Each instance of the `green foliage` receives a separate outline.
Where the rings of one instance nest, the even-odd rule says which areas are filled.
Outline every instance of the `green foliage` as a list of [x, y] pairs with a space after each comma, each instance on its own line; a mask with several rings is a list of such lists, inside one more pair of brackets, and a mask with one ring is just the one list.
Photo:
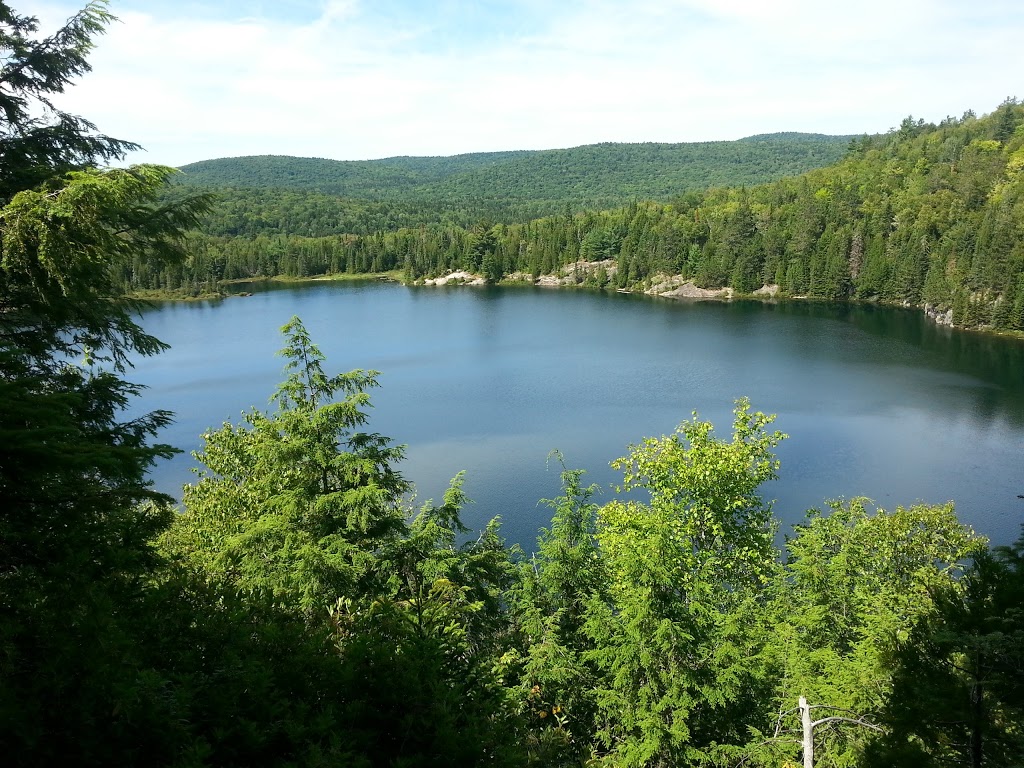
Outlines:
[[[833, 163], [844, 155], [850, 137], [785, 133], [731, 142], [618, 144], [606, 143], [568, 149], [467, 154], [451, 157], [403, 157], [365, 161], [346, 161], [272, 156], [214, 159], [183, 166], [183, 184], [216, 189], [227, 198], [232, 214], [217, 214], [210, 223], [212, 234], [242, 234], [237, 228], [259, 222], [260, 232], [301, 235], [368, 234], [376, 230], [445, 222], [468, 227], [483, 218], [507, 223], [561, 213], [568, 202], [573, 208], [608, 208], [636, 199], [666, 200], [682, 192], [715, 186], [759, 184]], [[335, 230], [340, 215], [351, 222], [346, 230]]]
[[[779, 471], [772, 419], [739, 400], [730, 441], [695, 417], [668, 437], [647, 439], [614, 464], [624, 475], [619, 497], [599, 508], [580, 470], [562, 470], [562, 494], [531, 560], [504, 546], [497, 518], [474, 538], [461, 521], [462, 477], [457, 475], [442, 502], [410, 515], [398, 463], [404, 450], [365, 428], [374, 371], [327, 375], [322, 355], [297, 317], [284, 326], [286, 372], [268, 414], [257, 410], [206, 434], [199, 475], [177, 516], [145, 472], [174, 449], [151, 441], [171, 416], [162, 410], [124, 422], [120, 413], [139, 389], [122, 378], [131, 358], [163, 349], [138, 323], [123, 288], [155, 281], [166, 287], [283, 270], [292, 275], [400, 267], [414, 277], [457, 267], [480, 269], [493, 281], [516, 269], [533, 275], [567, 269], [577, 281], [631, 286], [666, 272], [747, 289], [776, 276], [812, 296], [949, 302], [960, 322], [1020, 327], [1024, 294], [1020, 248], [1021, 106], [1008, 99], [993, 116], [927, 125], [909, 118], [890, 136], [858, 140], [840, 166], [765, 187], [687, 194], [668, 204], [634, 202], [603, 214], [559, 209], [526, 224], [480, 223], [470, 232], [445, 220], [428, 227], [372, 234], [372, 215], [393, 215], [389, 200], [363, 219], [366, 234], [323, 239], [277, 236], [241, 242], [185, 236], [209, 201], [161, 196], [170, 168], [95, 169], [134, 146], [96, 133], [88, 121], [56, 111], [50, 99], [87, 68], [85, 56], [110, 15], [93, 2], [50, 38], [36, 39], [36, 22], [0, 4], [0, 553], [0, 744], [10, 765], [351, 765], [359, 768], [467, 765], [773, 765], [797, 759], [790, 711], [798, 696], [849, 718], [822, 719], [817, 764], [1015, 765], [1021, 753], [1024, 541], [989, 553], [946, 504], [870, 514], [861, 499], [811, 515], [788, 540], [785, 564], [774, 547], [775, 520], [759, 489]], [[401, 178], [410, 189], [463, 187], [529, 172], [538, 183], [519, 198], [541, 206], [599, 160], [609, 169], [584, 195], [654, 155], [676, 156], [680, 147], [603, 145], [570, 152], [386, 161], [359, 169], [364, 186]], [[724, 149], [733, 156], [792, 137], [753, 137]], [[602, 273], [587, 273], [579, 259], [600, 260]]]
[[48, 38], [36, 38], [37, 23], [0, 3], [0, 338], [0, 638], [0, 742], [10, 764], [45, 764], [58, 760], [100, 764], [139, 745], [134, 726], [155, 714], [159, 675], [147, 666], [139, 633], [150, 592], [150, 579], [160, 563], [150, 540], [170, 521], [169, 499], [153, 490], [145, 472], [157, 458], [171, 455], [172, 447], [150, 442], [170, 417], [164, 410], [125, 421], [121, 412], [138, 388], [121, 378], [130, 355], [158, 352], [163, 346], [135, 323], [133, 302], [126, 301], [110, 270], [125, 259], [142, 259], [154, 264], [182, 258], [183, 229], [193, 226], [205, 202], [157, 203], [158, 192], [172, 170], [151, 166], [97, 172], [90, 165], [120, 158], [132, 145], [96, 133], [91, 123], [55, 109], [50, 99], [86, 69], [92, 38], [110, 18], [103, 3], [92, 3]]
[[504, 596], [512, 583], [515, 571], [494, 519], [476, 539], [458, 546], [457, 539], [467, 532], [459, 517], [464, 498], [461, 475], [454, 480], [440, 507], [429, 502], [411, 522], [408, 535], [381, 552], [379, 565], [388, 583], [374, 600], [339, 601], [332, 615], [337, 628], [337, 647], [346, 664], [359, 670], [348, 696], [352, 698], [351, 715], [357, 724], [362, 722], [374, 745], [369, 751], [375, 765], [519, 765], [523, 757], [518, 745], [519, 723], [510, 707], [504, 680], [513, 657]]
[[30, 16], [21, 16], [5, 3], [0, 4], [0, 48], [4, 53], [0, 76], [0, 158], [0, 202], [6, 204], [19, 191], [35, 188], [57, 175], [122, 158], [127, 151], [139, 148], [135, 144], [98, 134], [93, 123], [58, 109], [53, 101], [73, 80], [91, 69], [87, 57], [94, 45], [93, 40], [113, 18], [104, 0], [96, 0], [75, 14], [57, 31], [45, 38], [37, 38], [38, 20]]
[[534, 760], [544, 765], [575, 764], [590, 757], [597, 710], [595, 690], [598, 675], [584, 655], [594, 647], [584, 630], [588, 605], [592, 600], [606, 598], [607, 577], [596, 539], [597, 504], [591, 501], [598, 487], [582, 485], [583, 470], [566, 470], [559, 453], [554, 455], [562, 466], [563, 496], [544, 502], [554, 511], [550, 527], [541, 530], [536, 551], [530, 560], [521, 564], [519, 582], [513, 596], [526, 647], [520, 691], [529, 727], [529, 744]]
[[133, 319], [141, 303], [124, 298], [114, 274], [118, 267], [140, 257], [157, 264], [178, 262], [183, 259], [182, 234], [207, 206], [207, 199], [194, 199], [178, 204], [158, 204], [158, 194], [173, 170], [157, 166], [136, 166], [126, 169], [72, 171], [49, 179], [41, 188], [19, 191], [0, 211], [0, 222], [4, 235], [0, 308], [5, 318], [5, 338], [30, 354], [38, 365], [47, 359], [81, 356], [87, 349], [90, 361], [110, 362], [122, 369], [130, 352], [153, 354], [162, 348], [159, 342], [143, 332]]
[[[763, 580], [762, 567], [773, 559], [772, 539], [775, 526], [770, 504], [764, 503], [757, 490], [766, 481], [776, 479], [779, 463], [772, 451], [786, 435], [765, 430], [775, 417], [750, 412], [749, 402], [741, 398], [736, 407], [732, 440], [728, 442], [715, 438], [712, 423], [696, 419], [682, 424], [675, 434], [662, 438], [648, 438], [612, 465], [624, 472], [622, 491], [645, 490], [650, 494], [650, 504], [614, 502], [601, 509], [601, 547], [608, 557], [626, 569], [613, 574], [613, 583], [628, 585], [644, 581], [644, 573], [655, 558], [672, 572], [676, 590], [685, 598], [690, 587], [704, 581], [710, 561], [725, 593]], [[631, 541], [647, 539], [647, 529], [653, 534], [658, 545], [639, 554]]]
[[357, 431], [366, 423], [367, 387], [376, 386], [373, 372], [354, 371], [329, 378], [323, 371], [323, 357], [297, 317], [283, 327], [287, 377], [272, 398], [278, 410], [268, 415], [254, 410], [245, 415], [245, 426], [228, 425], [204, 435], [205, 448], [194, 456], [202, 465], [199, 482], [184, 489], [185, 512], [178, 517], [167, 542], [200, 570], [224, 575], [243, 594], [263, 594], [314, 621], [338, 598], [353, 595], [369, 575], [373, 552], [405, 527], [400, 499], [409, 486], [391, 465], [402, 458], [402, 450], [378, 435]]
[[774, 418], [750, 411], [748, 402], [737, 402], [732, 441], [716, 439], [710, 422], [686, 421], [673, 436], [646, 440], [614, 465], [624, 470], [624, 491], [643, 489], [650, 495], [650, 503], [613, 501], [599, 511], [597, 536], [608, 577], [607, 601], [592, 601], [588, 609], [587, 632], [595, 646], [588, 656], [602, 673], [598, 686], [601, 727], [597, 735], [615, 765], [636, 766], [676, 765], [706, 759], [713, 744], [725, 740], [736, 726], [729, 714], [745, 707], [751, 672], [743, 649], [745, 629], [736, 617], [754, 612], [774, 563], [772, 508], [757, 494], [760, 484], [776, 477], [778, 462], [771, 451], [786, 436], [766, 429]]
[[[832, 503], [828, 516], [812, 510], [805, 521], [787, 541], [788, 560], [773, 589], [769, 635], [761, 655], [775, 680], [774, 713], [766, 707], [760, 737], [772, 726], [778, 731], [799, 732], [798, 715], [791, 711], [801, 695], [825, 712], [878, 721], [893, 689], [889, 650], [909, 633], [917, 621], [933, 610], [935, 591], [952, 588], [966, 561], [984, 550], [984, 542], [957, 521], [951, 504], [940, 506], [917, 505], [869, 514], [865, 500], [857, 499], [846, 504]], [[876, 734], [871, 730], [838, 722], [816, 735], [819, 765], [848, 765], [857, 762], [865, 744]], [[796, 759], [800, 744], [784, 738], [770, 742], [766, 764], [785, 758]]]
[[893, 692], [881, 717], [891, 730], [869, 748], [869, 765], [890, 765], [898, 761], [917, 765], [1016, 766], [1024, 749], [1024, 607], [1024, 536], [1012, 547], [1001, 547], [979, 554], [959, 583], [938, 585], [933, 591], [934, 603], [930, 611], [918, 618], [911, 631], [903, 634], [893, 649]]
[[[290, 716], [315, 703], [321, 721], [285, 753], [296, 755], [334, 734], [349, 751], [373, 766], [420, 766], [515, 762], [517, 725], [502, 684], [503, 659], [510, 649], [503, 597], [515, 572], [494, 521], [476, 540], [459, 546], [456, 539], [467, 532], [459, 517], [465, 498], [457, 477], [440, 507], [428, 503], [409, 525], [403, 496], [410, 488], [394, 467], [403, 454], [384, 437], [363, 431], [369, 402], [365, 389], [376, 385], [373, 372], [354, 371], [331, 377], [323, 371], [324, 358], [297, 317], [283, 327], [287, 377], [273, 396], [274, 413], [248, 412], [241, 427], [228, 424], [204, 436], [199, 482], [184, 489], [185, 510], [161, 541], [167, 554], [227, 605], [258, 618], [261, 635], [235, 649], [246, 657], [254, 655], [258, 670], [271, 677], [264, 685]], [[312, 701], [281, 689], [275, 660], [282, 646], [306, 660], [293, 670], [297, 683], [318, 696]], [[223, 754], [230, 744], [202, 729], [215, 754]]]

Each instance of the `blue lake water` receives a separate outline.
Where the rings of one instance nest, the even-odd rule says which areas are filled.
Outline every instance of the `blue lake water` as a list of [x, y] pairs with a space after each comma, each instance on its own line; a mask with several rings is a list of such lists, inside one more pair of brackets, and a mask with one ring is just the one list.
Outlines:
[[266, 290], [217, 302], [164, 304], [144, 315], [143, 327], [172, 346], [170, 352], [138, 362], [129, 379], [149, 386], [136, 410], [166, 408], [176, 412], [176, 422], [160, 438], [187, 451], [154, 471], [155, 486], [179, 498], [203, 430], [236, 420], [252, 405], [263, 409], [282, 375], [280, 326], [298, 314], [325, 355], [329, 374], [357, 368], [380, 370], [369, 429], [408, 446], [402, 472], [417, 485], [418, 501], [440, 497], [454, 473], [466, 469], [465, 489], [474, 502], [465, 512], [466, 523], [476, 528], [500, 514], [506, 538], [529, 549], [551, 512], [537, 501], [559, 494], [558, 465], [547, 460], [553, 448], [605, 489], [597, 501], [611, 499], [610, 487], [620, 476], [607, 465], [644, 437], [669, 433], [695, 410], [729, 437], [734, 399], [747, 395], [755, 409], [778, 415], [776, 426], [791, 436], [778, 447], [782, 477], [762, 489], [786, 527], [829, 498], [872, 497], [880, 507], [955, 500], [960, 517], [997, 543], [1011, 543], [1024, 521], [1024, 345], [1020, 341], [952, 331], [929, 324], [920, 313], [884, 307], [803, 303], [677, 302], [627, 295], [523, 288], [417, 287], [370, 282], [316, 284]]

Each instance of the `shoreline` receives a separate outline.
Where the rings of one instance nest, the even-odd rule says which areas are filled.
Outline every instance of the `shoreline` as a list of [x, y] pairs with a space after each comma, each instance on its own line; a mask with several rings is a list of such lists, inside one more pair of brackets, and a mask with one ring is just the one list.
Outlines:
[[[616, 292], [674, 301], [714, 301], [755, 300], [763, 303], [786, 302], [825, 302], [855, 305], [873, 305], [914, 310], [922, 313], [935, 327], [1002, 338], [1024, 339], [1024, 331], [998, 330], [988, 327], [968, 327], [952, 324], [950, 310], [940, 311], [930, 305], [916, 305], [872, 299], [825, 299], [785, 294], [778, 286], [766, 284], [752, 293], [738, 293], [733, 288], [704, 289], [679, 275], [657, 275], [647, 287], [643, 284], [630, 288], [614, 288], [608, 280], [603, 286], [591, 279], [599, 269], [605, 269], [605, 278], [614, 277], [614, 262], [607, 260], [603, 262], [578, 262], [562, 268], [562, 274], [533, 276], [514, 272], [496, 283], [488, 283], [485, 276], [461, 270], [433, 278], [408, 279], [398, 270], [369, 273], [339, 273], [301, 277], [280, 275], [271, 277], [243, 278], [219, 281], [218, 286], [243, 285], [262, 283], [285, 284], [314, 284], [320, 282], [388, 282], [409, 286], [440, 287], [448, 286], [491, 287], [515, 286]], [[148, 301], [214, 301], [251, 296], [250, 292], [229, 292], [221, 290], [205, 290], [195, 293], [181, 289], [167, 291], [150, 289], [130, 292], [126, 297]]]

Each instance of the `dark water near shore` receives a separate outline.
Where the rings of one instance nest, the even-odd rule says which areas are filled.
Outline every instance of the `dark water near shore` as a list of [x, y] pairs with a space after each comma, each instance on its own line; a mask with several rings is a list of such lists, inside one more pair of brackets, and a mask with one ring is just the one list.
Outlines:
[[[263, 409], [282, 374], [280, 326], [298, 314], [326, 356], [328, 373], [358, 368], [379, 370], [381, 388], [373, 391], [370, 429], [408, 446], [404, 474], [417, 485], [419, 500], [440, 497], [454, 473], [467, 469], [465, 488], [474, 502], [464, 516], [472, 527], [500, 514], [507, 539], [529, 548], [551, 512], [537, 500], [559, 494], [558, 466], [546, 460], [552, 448], [606, 489], [619, 477], [607, 464], [645, 436], [668, 434], [695, 409], [728, 438], [734, 399], [747, 395], [755, 409], [779, 415], [775, 426], [792, 436], [780, 445], [781, 479], [763, 488], [786, 526], [828, 499], [866, 495], [883, 507], [955, 500], [960, 517], [997, 543], [1011, 543], [1024, 518], [1024, 402], [1024, 343], [937, 328], [916, 312], [883, 307], [799, 303], [717, 302], [681, 303], [634, 296], [525, 288], [419, 288], [373, 282], [320, 284], [266, 290], [220, 302], [166, 304], [144, 315], [143, 326], [173, 347], [168, 353], [140, 362], [130, 378], [149, 387], [138, 409], [169, 408], [178, 420], [161, 438], [188, 451], [198, 448], [202, 430], [238, 418], [251, 404]], [[187, 454], [159, 466], [153, 476], [158, 488], [179, 497], [193, 461]]]

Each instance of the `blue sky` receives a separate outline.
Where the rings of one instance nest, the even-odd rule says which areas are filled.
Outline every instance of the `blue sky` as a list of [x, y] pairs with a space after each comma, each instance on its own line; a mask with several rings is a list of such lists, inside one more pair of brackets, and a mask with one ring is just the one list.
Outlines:
[[[111, 0], [110, 8], [119, 19], [100, 40], [91, 58], [94, 69], [60, 100], [64, 108], [89, 118], [108, 134], [138, 142], [148, 150], [128, 160], [176, 165], [225, 155], [280, 154], [350, 159], [565, 147], [608, 141], [708, 141], [786, 130], [847, 134], [885, 132], [908, 115], [934, 121], [969, 110], [987, 114], [1008, 96], [1024, 98], [1024, 4], [1017, 0], [862, 0], [855, 3], [808, 0], [314, 0], [276, 1]], [[53, 29], [81, 5], [63, 0], [11, 0], [17, 12], [39, 16], [44, 30]]]

